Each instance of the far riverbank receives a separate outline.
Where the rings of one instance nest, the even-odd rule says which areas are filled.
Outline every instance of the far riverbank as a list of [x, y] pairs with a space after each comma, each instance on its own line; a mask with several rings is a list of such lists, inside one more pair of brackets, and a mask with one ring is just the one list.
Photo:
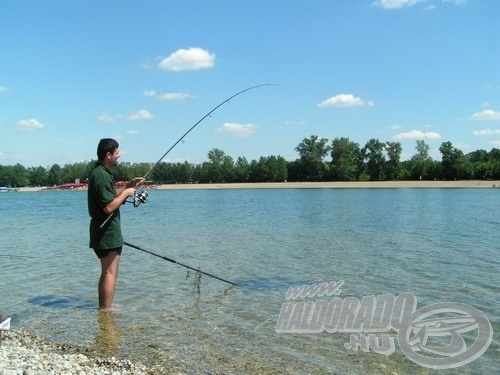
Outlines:
[[[340, 182], [286, 182], [264, 183], [222, 183], [200, 184], [165, 184], [156, 186], [156, 189], [299, 189], [303, 188], [308, 189], [317, 189], [368, 188], [500, 188], [500, 180], [491, 181], [479, 180], [439, 181], [430, 181], [424, 180], [422, 181], [392, 181]], [[17, 189], [20, 192], [25, 192], [42, 191], [48, 189], [45, 187], [25, 187]]]

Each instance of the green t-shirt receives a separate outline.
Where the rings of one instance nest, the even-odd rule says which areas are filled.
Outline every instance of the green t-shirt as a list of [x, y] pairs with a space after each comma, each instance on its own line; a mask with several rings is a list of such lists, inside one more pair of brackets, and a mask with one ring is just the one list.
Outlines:
[[88, 210], [91, 218], [89, 231], [90, 233], [90, 240], [89, 247], [96, 249], [111, 249], [119, 247], [123, 245], [123, 238], [121, 230], [120, 215], [119, 208], [114, 212], [112, 217], [101, 230], [100, 226], [110, 216], [102, 210], [115, 198], [116, 194], [115, 182], [110, 170], [102, 164], [98, 163], [91, 173], [88, 179]]

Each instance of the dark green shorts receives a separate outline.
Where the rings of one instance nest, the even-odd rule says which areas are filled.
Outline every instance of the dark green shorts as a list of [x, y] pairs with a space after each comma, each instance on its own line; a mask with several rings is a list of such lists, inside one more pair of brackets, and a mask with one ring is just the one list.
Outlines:
[[121, 255], [122, 251], [122, 246], [119, 247], [110, 249], [94, 249], [94, 251], [99, 259], [103, 258], [109, 255], [114, 252], [114, 253], [118, 253], [116, 254]]

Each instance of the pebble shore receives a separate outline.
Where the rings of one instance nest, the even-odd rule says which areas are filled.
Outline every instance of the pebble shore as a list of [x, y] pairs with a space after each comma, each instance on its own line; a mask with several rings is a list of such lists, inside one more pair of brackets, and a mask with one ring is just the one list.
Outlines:
[[128, 360], [112, 358], [93, 358], [79, 352], [78, 348], [67, 345], [60, 345], [52, 343], [27, 332], [19, 331], [9, 331], [3, 333], [3, 338], [0, 344], [0, 375], [47, 375], [51, 374], [102, 375], [151, 375], [156, 373], [140, 363], [134, 363]]

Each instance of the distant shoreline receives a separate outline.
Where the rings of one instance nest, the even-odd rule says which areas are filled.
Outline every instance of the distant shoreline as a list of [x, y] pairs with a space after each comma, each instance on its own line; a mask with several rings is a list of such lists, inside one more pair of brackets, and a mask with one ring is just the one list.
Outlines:
[[[156, 186], [156, 189], [167, 190], [196, 189], [323, 189], [384, 188], [483, 188], [500, 188], [500, 181], [472, 180], [448, 181], [431, 181], [424, 180], [420, 181], [392, 181], [340, 182], [287, 182], [265, 183], [223, 183], [201, 184], [165, 184]], [[17, 189], [20, 192], [25, 192], [42, 191], [48, 189], [45, 187], [25, 187]]]

